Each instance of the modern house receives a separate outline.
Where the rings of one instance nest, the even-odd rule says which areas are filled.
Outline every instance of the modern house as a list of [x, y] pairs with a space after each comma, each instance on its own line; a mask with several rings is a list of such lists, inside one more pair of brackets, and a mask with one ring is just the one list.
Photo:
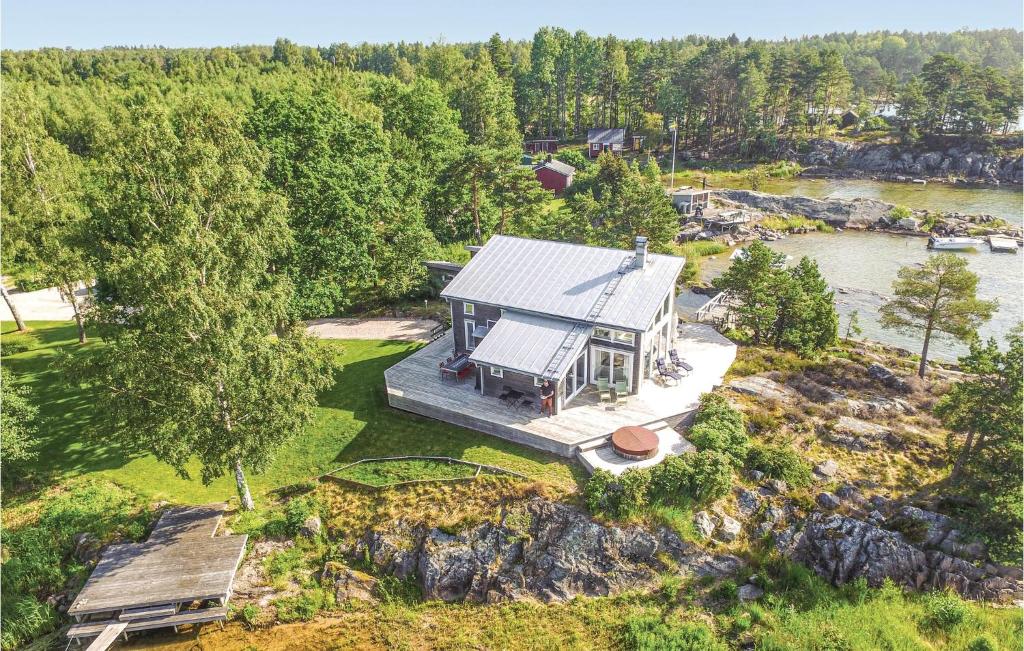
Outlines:
[[[494, 235], [483, 247], [473, 247], [472, 257], [440, 293], [451, 308], [451, 330], [385, 370], [388, 403], [395, 408], [465, 427], [568, 457], [577, 456], [587, 469], [601, 467], [616, 473], [692, 449], [675, 426], [697, 408], [700, 395], [719, 384], [735, 356], [735, 345], [706, 324], [677, 322], [676, 283], [685, 259], [648, 252], [646, 238], [637, 237], [633, 251]], [[615, 453], [612, 437], [620, 428], [647, 427], [659, 440], [655, 455], [637, 459]], [[545, 379], [555, 386], [552, 415], [541, 411], [540, 389]], [[667, 375], [657, 360], [673, 358], [673, 351], [680, 363]]]
[[594, 158], [598, 156], [605, 151], [609, 151], [615, 154], [622, 154], [625, 138], [625, 128], [599, 128], [588, 130], [587, 139], [589, 157]]
[[556, 412], [568, 405], [587, 386], [603, 378], [612, 384], [624, 381], [630, 394], [641, 388], [643, 379], [651, 377], [655, 359], [665, 357], [675, 338], [674, 298], [676, 281], [685, 261], [679, 257], [649, 253], [645, 237], [637, 237], [634, 252], [558, 242], [494, 236], [440, 294], [450, 304], [455, 353], [467, 353], [478, 368], [477, 388], [485, 396], [499, 396], [505, 387], [534, 393], [545, 379], [557, 384]]
[[558, 147], [558, 140], [554, 138], [530, 139], [524, 143], [525, 149], [529, 154], [552, 154], [557, 153]]
[[537, 179], [545, 189], [558, 193], [562, 192], [571, 186], [576, 169], [572, 166], [557, 160], [554, 160], [549, 156], [547, 160], [537, 164], [533, 168]]

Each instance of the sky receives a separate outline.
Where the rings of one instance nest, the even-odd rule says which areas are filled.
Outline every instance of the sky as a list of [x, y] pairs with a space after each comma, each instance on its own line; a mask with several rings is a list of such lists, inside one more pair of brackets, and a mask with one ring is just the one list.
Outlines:
[[649, 0], [641, 2], [595, 0], [573, 1], [533, 0], [432, 2], [411, 0], [281, 0], [274, 2], [267, 0], [2, 0], [0, 7], [0, 47], [11, 49], [28, 49], [46, 46], [84, 48], [120, 45], [159, 45], [171, 47], [202, 47], [243, 44], [270, 44], [280, 36], [304, 45], [327, 45], [337, 42], [437, 41], [459, 42], [484, 40], [495, 32], [512, 39], [528, 38], [542, 25], [560, 26], [571, 31], [582, 29], [594, 35], [614, 34], [626, 38], [657, 38], [698, 34], [776, 39], [826, 33], [875, 30], [950, 31], [962, 28], [1021, 28], [1024, 14], [1021, 0], [897, 0], [813, 1], [727, 0], [696, 2], [689, 0]]

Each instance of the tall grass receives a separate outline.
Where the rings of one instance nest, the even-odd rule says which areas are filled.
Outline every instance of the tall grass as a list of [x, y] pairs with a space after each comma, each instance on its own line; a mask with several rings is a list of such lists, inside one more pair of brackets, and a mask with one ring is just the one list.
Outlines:
[[828, 233], [834, 232], [834, 228], [830, 226], [821, 220], [813, 219], [798, 215], [784, 217], [777, 215], [773, 215], [764, 218], [759, 222], [761, 226], [777, 231], [790, 232], [797, 230], [808, 229]]

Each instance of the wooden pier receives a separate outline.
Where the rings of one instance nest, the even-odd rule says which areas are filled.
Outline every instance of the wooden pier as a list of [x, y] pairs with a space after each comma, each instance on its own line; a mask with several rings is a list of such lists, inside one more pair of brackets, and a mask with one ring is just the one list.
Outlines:
[[108, 647], [119, 636], [134, 631], [183, 626], [225, 620], [234, 577], [245, 549], [246, 535], [215, 536], [227, 504], [198, 506], [172, 509], [163, 514], [147, 541], [109, 546], [68, 612], [78, 620], [68, 631], [68, 637], [77, 640], [96, 637], [88, 649], [98, 651]]

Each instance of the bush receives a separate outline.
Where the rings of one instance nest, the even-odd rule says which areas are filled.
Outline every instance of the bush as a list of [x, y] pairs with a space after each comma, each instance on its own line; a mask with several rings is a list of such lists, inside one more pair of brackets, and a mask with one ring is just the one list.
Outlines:
[[584, 486], [584, 501], [590, 511], [596, 514], [601, 513], [613, 518], [624, 518], [637, 513], [648, 503], [648, 493], [651, 475], [648, 469], [630, 469], [617, 478], [609, 472], [598, 468]]
[[584, 171], [589, 165], [589, 163], [585, 156], [578, 150], [565, 149], [560, 151], [554, 155], [555, 159], [572, 166], [578, 171]]
[[986, 633], [974, 638], [966, 647], [967, 651], [998, 651], [999, 647], [998, 643], [992, 635]]
[[689, 434], [688, 438], [698, 449], [721, 452], [727, 456], [734, 468], [741, 467], [745, 461], [750, 442], [745, 429], [742, 414], [731, 407], [723, 396], [708, 393], [701, 397], [700, 406]]
[[313, 500], [307, 496], [290, 500], [285, 507], [285, 530], [288, 535], [293, 536], [297, 535], [306, 520], [316, 512], [316, 506]]
[[893, 221], [898, 221], [912, 216], [912, 212], [907, 206], [897, 205], [890, 210], [888, 216]]
[[810, 484], [811, 478], [811, 467], [791, 447], [775, 445], [754, 445], [748, 452], [746, 463], [748, 469], [762, 471], [767, 477], [784, 480], [791, 486], [806, 486]]
[[703, 624], [687, 622], [677, 626], [671, 626], [655, 616], [632, 617], [626, 621], [623, 634], [623, 646], [627, 649], [638, 651], [725, 651], [728, 647], [716, 638], [713, 632]]
[[696, 453], [668, 457], [662, 462], [651, 469], [650, 490], [651, 498], [663, 504], [674, 505], [702, 504], [714, 501], [727, 493], [732, 483], [732, 468], [730, 459], [723, 453], [712, 450], [703, 450]]
[[967, 620], [970, 614], [969, 606], [959, 597], [950, 593], [934, 593], [925, 598], [925, 608], [924, 625], [929, 628], [940, 629], [948, 633]]

